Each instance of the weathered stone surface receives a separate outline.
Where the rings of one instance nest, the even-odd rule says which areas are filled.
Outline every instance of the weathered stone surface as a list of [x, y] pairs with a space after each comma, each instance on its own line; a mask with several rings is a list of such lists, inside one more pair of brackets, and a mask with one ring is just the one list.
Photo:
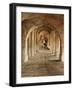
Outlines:
[[[34, 13], [36, 14], [32, 13], [22, 13], [22, 18], [21, 22], [22, 28], [22, 36], [21, 34], [22, 38], [22, 74], [23, 78], [25, 76], [41, 76], [52, 75], [50, 76], [55, 75], [63, 75], [64, 73], [64, 54], [63, 56], [64, 52], [64, 15], [62, 14], [40, 14]], [[26, 61], [26, 63], [23, 62]], [[57, 61], [59, 62], [56, 62]]]

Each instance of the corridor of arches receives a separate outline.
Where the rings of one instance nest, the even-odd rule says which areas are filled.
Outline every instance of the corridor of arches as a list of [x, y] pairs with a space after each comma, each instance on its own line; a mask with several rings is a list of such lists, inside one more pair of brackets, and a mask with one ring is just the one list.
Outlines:
[[63, 56], [64, 56], [63, 54], [64, 42], [63, 38], [64, 34], [63, 34], [64, 32], [63, 23], [64, 25], [63, 20], [63, 15], [41, 14], [28, 14], [22, 13], [22, 65], [21, 70], [22, 68], [21, 72], [22, 71], [21, 73], [22, 77], [29, 76], [47, 76], [51, 75], [49, 76], [58, 75], [63, 75], [64, 73], [64, 61]]

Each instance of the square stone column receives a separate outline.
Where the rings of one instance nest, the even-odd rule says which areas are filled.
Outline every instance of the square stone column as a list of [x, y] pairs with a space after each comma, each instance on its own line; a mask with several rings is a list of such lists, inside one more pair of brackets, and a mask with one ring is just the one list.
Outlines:
[[30, 33], [29, 40], [29, 57], [33, 56], [32, 55], [32, 51], [31, 49], [32, 47], [32, 42], [31, 44], [32, 40], [32, 33]]
[[34, 31], [32, 31], [32, 56], [34, 56]]

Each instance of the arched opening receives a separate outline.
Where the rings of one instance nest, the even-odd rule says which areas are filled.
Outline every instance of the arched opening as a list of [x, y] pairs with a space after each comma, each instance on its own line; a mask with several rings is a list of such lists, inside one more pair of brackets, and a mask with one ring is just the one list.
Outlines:
[[33, 57], [35, 61], [36, 57], [38, 61], [40, 57], [42, 59], [40, 60], [45, 59], [45, 61], [48, 60], [61, 60], [61, 55], [62, 51], [61, 46], [61, 41], [59, 33], [53, 28], [53, 29], [47, 26], [41, 25], [39, 26], [35, 26], [31, 27], [26, 36], [25, 41], [25, 51], [23, 56], [26, 56], [24, 58], [24, 62], [30, 61], [31, 59], [34, 60], [32, 59]]

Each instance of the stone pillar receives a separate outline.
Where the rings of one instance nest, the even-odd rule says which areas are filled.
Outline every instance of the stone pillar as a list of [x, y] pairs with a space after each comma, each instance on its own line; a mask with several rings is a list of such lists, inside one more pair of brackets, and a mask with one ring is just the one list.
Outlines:
[[61, 61], [64, 62], [64, 50], [62, 48], [62, 52]]
[[29, 41], [29, 58], [31, 55], [31, 34], [30, 32]]
[[28, 51], [27, 42], [27, 38], [25, 41], [25, 57], [24, 62], [27, 62], [28, 60], [28, 53], [27, 49]]
[[52, 32], [51, 33], [50, 37], [50, 41], [51, 51], [52, 51], [51, 55], [55, 55], [55, 31], [54, 31]]
[[56, 57], [59, 57], [60, 53], [60, 40], [58, 36], [56, 36]]
[[30, 36], [31, 40], [30, 45], [30, 51], [32, 57], [32, 31]]
[[34, 31], [34, 54], [36, 54], [36, 31]]
[[55, 55], [55, 30], [53, 33], [53, 44], [52, 42], [53, 46], [53, 50], [52, 54]]
[[29, 56], [29, 37], [27, 40], [27, 48], [28, 58]]
[[36, 32], [36, 36], [37, 36], [36, 40], [37, 46], [37, 52], [39, 50], [39, 46], [38, 37], [39, 37], [38, 32]]
[[53, 50], [53, 48], [52, 50], [53, 46], [53, 42], [52, 37], [52, 31], [50, 34], [50, 51], [52, 56]]
[[34, 56], [34, 31], [32, 31], [32, 56]]

